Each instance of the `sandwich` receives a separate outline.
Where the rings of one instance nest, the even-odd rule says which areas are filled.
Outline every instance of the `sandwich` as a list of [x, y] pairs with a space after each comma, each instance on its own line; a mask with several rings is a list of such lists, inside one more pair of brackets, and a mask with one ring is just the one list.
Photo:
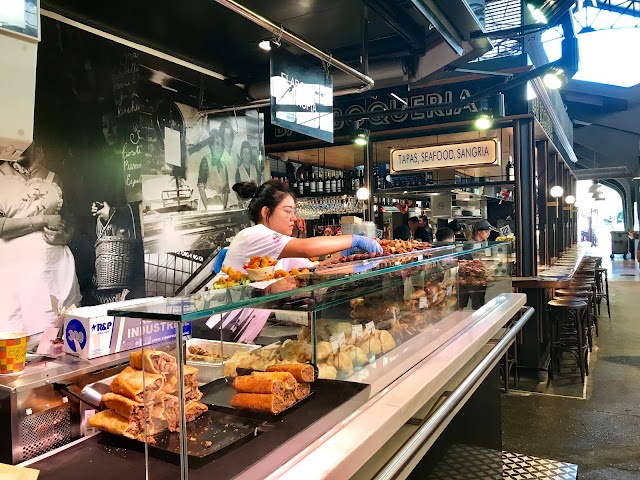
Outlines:
[[140, 371], [128, 366], [119, 374], [115, 377], [110, 386], [112, 392], [119, 394], [140, 403], [149, 403], [154, 401], [156, 395], [162, 388], [164, 384], [164, 379], [163, 375]]
[[149, 373], [170, 375], [168, 374], [176, 374], [177, 370], [177, 362], [175, 357], [159, 350], [155, 350], [143, 349], [145, 350], [132, 352], [130, 355], [130, 365], [139, 370], [144, 370]]

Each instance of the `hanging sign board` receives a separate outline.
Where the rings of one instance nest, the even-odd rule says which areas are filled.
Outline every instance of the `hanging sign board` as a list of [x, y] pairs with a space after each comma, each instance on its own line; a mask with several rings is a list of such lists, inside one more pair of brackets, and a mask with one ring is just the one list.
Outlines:
[[499, 160], [499, 151], [497, 139], [485, 139], [481, 140], [442, 145], [396, 149], [391, 150], [391, 172], [395, 173], [433, 169], [481, 166], [493, 164]]
[[325, 72], [321, 66], [308, 63], [282, 48], [278, 48], [271, 51], [270, 71], [270, 85], [271, 97], [270, 104], [272, 124], [328, 142], [333, 143], [334, 124], [333, 119], [333, 84], [331, 75]]

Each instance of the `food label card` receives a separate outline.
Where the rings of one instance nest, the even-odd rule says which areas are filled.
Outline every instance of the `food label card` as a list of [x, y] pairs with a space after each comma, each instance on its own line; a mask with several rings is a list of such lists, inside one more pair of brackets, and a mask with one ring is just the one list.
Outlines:
[[361, 324], [357, 324], [352, 326], [352, 340], [356, 340], [362, 337], [363, 333], [363, 327]]
[[366, 330], [369, 334], [373, 334], [373, 333], [375, 329], [375, 325], [373, 321], [369, 321], [365, 326]]

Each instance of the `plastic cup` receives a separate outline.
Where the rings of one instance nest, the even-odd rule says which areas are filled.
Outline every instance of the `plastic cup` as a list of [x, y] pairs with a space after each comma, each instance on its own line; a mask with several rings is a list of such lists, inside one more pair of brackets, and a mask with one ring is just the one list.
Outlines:
[[11, 375], [18, 374], [24, 370], [26, 361], [26, 357], [28, 334], [27, 332], [17, 332], [0, 332], [0, 375]]

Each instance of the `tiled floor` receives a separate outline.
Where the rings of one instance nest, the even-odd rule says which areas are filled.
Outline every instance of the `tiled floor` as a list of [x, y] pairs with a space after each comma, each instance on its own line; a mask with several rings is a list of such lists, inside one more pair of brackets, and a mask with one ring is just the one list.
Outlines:
[[611, 260], [606, 246], [593, 252], [603, 257], [603, 263], [609, 270], [612, 319], [608, 319], [606, 314], [600, 318], [600, 335], [596, 340], [596, 346], [585, 400], [538, 395], [511, 394], [503, 397], [503, 450], [578, 464], [580, 480], [640, 480], [640, 271], [633, 260], [623, 260], [620, 255]]
[[429, 480], [527, 480], [531, 479], [540, 480], [577, 480], [577, 465], [526, 455], [504, 452], [464, 445], [454, 445], [442, 459], [428, 477]]

